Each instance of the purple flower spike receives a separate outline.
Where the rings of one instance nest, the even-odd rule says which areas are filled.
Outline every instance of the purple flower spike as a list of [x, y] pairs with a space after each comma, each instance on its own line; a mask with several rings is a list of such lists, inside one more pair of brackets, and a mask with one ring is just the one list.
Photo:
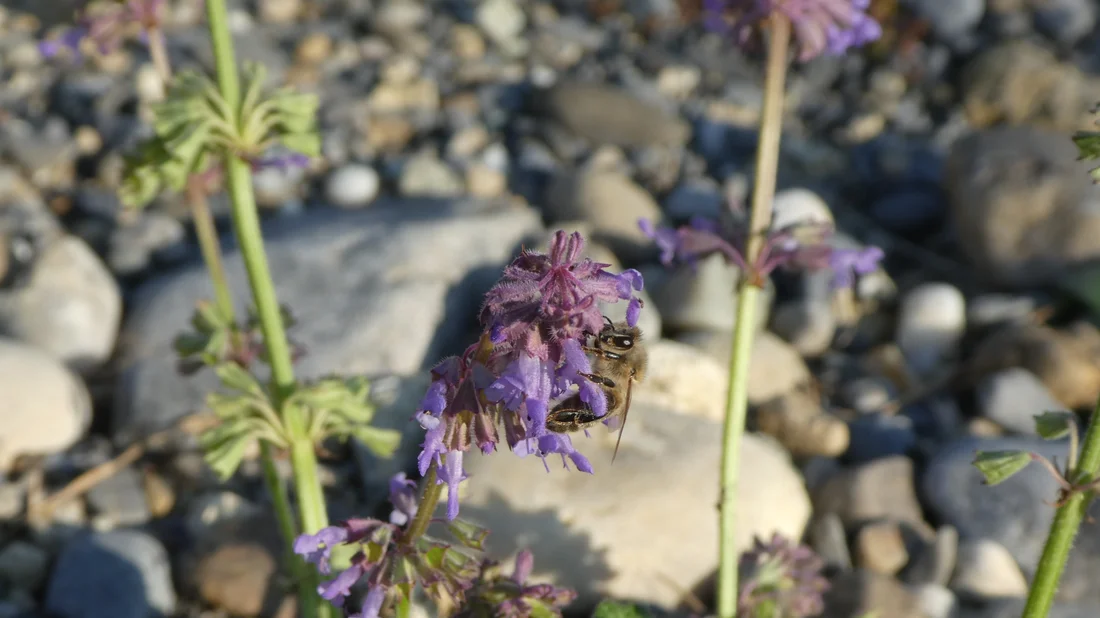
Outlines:
[[855, 284], [854, 275], [863, 275], [873, 273], [877, 268], [885, 253], [878, 247], [871, 246], [863, 249], [834, 249], [829, 260], [830, 267], [834, 273], [833, 285], [837, 288], [851, 287]]
[[755, 26], [777, 11], [791, 21], [793, 35], [799, 50], [798, 60], [805, 62], [824, 53], [839, 55], [853, 47], [862, 46], [879, 38], [882, 34], [881, 27], [867, 15], [871, 0], [703, 0], [704, 23], [708, 30], [732, 36], [738, 44], [747, 44], [752, 39]]
[[380, 612], [385, 599], [386, 593], [385, 587], [380, 586], [372, 586], [369, 590], [363, 602], [360, 612], [350, 615], [349, 618], [379, 618]]
[[258, 158], [252, 161], [252, 167], [253, 171], [259, 171], [268, 168], [273, 168], [285, 173], [292, 169], [303, 169], [308, 167], [310, 163], [310, 157], [304, 154], [296, 152], [288, 152], [280, 154], [270, 155]]

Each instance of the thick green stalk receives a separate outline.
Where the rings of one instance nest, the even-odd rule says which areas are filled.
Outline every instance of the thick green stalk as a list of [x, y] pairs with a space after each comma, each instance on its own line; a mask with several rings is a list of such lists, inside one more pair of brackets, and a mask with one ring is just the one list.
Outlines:
[[[226, 274], [217, 231], [204, 188], [200, 178], [193, 176], [188, 179], [186, 196], [191, 212], [201, 253], [214, 290], [215, 300], [222, 316], [230, 323], [235, 323], [235, 311], [231, 291]], [[265, 480], [272, 499], [278, 525], [285, 546], [287, 563], [297, 579], [301, 580], [307, 565], [296, 557], [292, 549], [296, 535], [297, 525], [285, 485], [278, 474], [271, 445], [261, 440], [260, 447]], [[164, 36], [159, 28], [152, 28], [147, 31], [148, 46], [155, 66], [166, 87], [174, 75], [168, 58]], [[306, 591], [312, 597], [312, 588]]]
[[[1079, 492], [1074, 494], [1057, 511], [1033, 580], [1022, 618], [1046, 618], [1049, 613], [1075, 537], [1089, 506], [1095, 497], [1094, 492]], [[1077, 466], [1070, 474], [1069, 481], [1075, 484], [1086, 483], [1095, 478], [1100, 468], [1100, 402], [1099, 400], [1090, 420], [1089, 428], [1084, 438], [1082, 450]]]
[[[729, 385], [723, 433], [720, 504], [719, 571], [717, 590], [719, 618], [735, 618], [737, 610], [738, 590], [738, 555], [736, 543], [737, 493], [741, 442], [747, 411], [747, 378], [756, 323], [756, 312], [763, 283], [752, 271], [741, 274], [729, 369]], [[756, 263], [770, 224], [777, 174], [790, 29], [790, 22], [780, 14], [769, 19], [767, 59], [763, 107], [760, 128], [748, 238], [745, 251], [745, 262], [752, 268]]]
[[[271, 369], [272, 391], [276, 406], [283, 414], [283, 421], [291, 437], [290, 453], [303, 533], [313, 534], [328, 525], [325, 501], [319, 478], [313, 440], [307, 431], [304, 419], [290, 418], [290, 410], [282, 405], [295, 386], [291, 354], [264, 247], [261, 229], [253, 192], [251, 173], [248, 164], [234, 153], [226, 152], [225, 167], [235, 233], [250, 284]], [[228, 27], [225, 0], [206, 0], [208, 22], [214, 53], [219, 92], [228, 106], [240, 115], [241, 92], [231, 35]], [[333, 616], [333, 607], [316, 599], [317, 574], [311, 570], [299, 579], [300, 607], [306, 618]], [[243, 120], [239, 117], [235, 120], [239, 125]]]

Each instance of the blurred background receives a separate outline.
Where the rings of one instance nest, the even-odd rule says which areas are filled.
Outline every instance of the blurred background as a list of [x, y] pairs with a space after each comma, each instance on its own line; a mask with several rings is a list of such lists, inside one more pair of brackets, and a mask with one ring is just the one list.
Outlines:
[[[639, 218], [675, 225], [745, 207], [751, 186], [762, 89], [761, 58], [704, 29], [697, 0], [258, 0], [229, 3], [238, 59], [263, 63], [272, 82], [319, 95], [323, 154], [304, 168], [263, 168], [253, 177], [278, 294], [297, 319], [290, 337], [306, 350], [296, 369], [303, 379], [333, 372], [373, 377], [377, 424], [405, 431], [397, 457], [381, 462], [355, 443], [326, 445], [322, 463], [331, 519], [388, 515], [387, 481], [396, 471], [413, 471], [423, 431], [410, 419], [428, 383], [427, 369], [475, 340], [481, 297], [521, 246], [544, 248], [554, 229], [583, 231], [590, 258], [645, 274], [643, 326], [650, 354], [649, 377], [637, 390], [619, 458], [609, 465], [616, 434], [599, 429], [573, 440], [597, 468], [593, 477], [505, 452], [468, 458], [462, 514], [490, 527], [489, 554], [502, 559], [532, 548], [536, 577], [578, 589], [573, 615], [586, 616], [602, 597], [641, 602], [670, 615], [705, 613], [716, 563], [718, 464], [737, 270], [715, 257], [690, 268], [662, 266]], [[750, 377], [750, 425], [742, 465], [740, 543], [777, 532], [813, 547], [827, 562], [829, 618], [1008, 618], [1017, 617], [1050, 524], [1057, 484], [1038, 467], [990, 489], [970, 464], [974, 451], [1019, 448], [1062, 456], [1066, 445], [1037, 439], [1030, 416], [1045, 410], [1090, 411], [1100, 391], [1100, 272], [1100, 196], [1070, 138], [1074, 131], [1095, 128], [1089, 110], [1100, 101], [1100, 5], [1094, 0], [872, 0], [884, 36], [868, 47], [794, 66], [789, 74], [776, 211], [785, 221], [835, 221], [843, 247], [880, 246], [887, 259], [852, 290], [832, 290], [828, 273], [775, 273], [765, 295]], [[211, 291], [183, 197], [166, 193], [143, 210], [125, 210], [117, 199], [125, 155], [150, 133], [150, 108], [166, 88], [137, 37], [109, 53], [45, 58], [37, 45], [71, 23], [78, 2], [10, 0], [0, 5], [0, 534], [0, 618], [284, 617], [296, 615], [277, 567], [283, 556], [255, 457], [228, 483], [219, 483], [203, 462], [195, 438], [205, 395], [218, 384], [211, 372], [182, 376], [171, 343]], [[1100, 616], [1100, 527], [1084, 525], [1052, 617]], [[201, 0], [164, 0], [164, 29], [173, 68], [213, 68]], [[29, 516], [79, 474], [103, 464], [136, 443], [142, 447], [93, 488]], [[221, 186], [211, 197], [241, 310], [249, 297]]]

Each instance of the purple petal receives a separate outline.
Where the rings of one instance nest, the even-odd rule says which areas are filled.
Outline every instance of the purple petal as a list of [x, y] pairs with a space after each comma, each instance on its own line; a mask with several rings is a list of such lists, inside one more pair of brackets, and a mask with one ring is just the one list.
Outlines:
[[301, 556], [308, 562], [316, 565], [321, 573], [326, 574], [330, 572], [329, 560], [332, 547], [348, 540], [348, 530], [342, 526], [329, 526], [312, 535], [302, 534], [296, 539], [293, 545], [293, 552]]
[[463, 451], [448, 451], [444, 464], [439, 470], [438, 479], [448, 485], [448, 498], [447, 519], [452, 522], [459, 514], [459, 484], [468, 477], [463, 469]]
[[342, 606], [343, 599], [350, 595], [352, 586], [363, 576], [364, 572], [363, 566], [356, 564], [352, 564], [349, 568], [342, 572], [335, 578], [318, 586], [318, 592], [320, 596], [338, 606]]
[[642, 306], [640, 300], [636, 298], [632, 298], [628, 306], [626, 313], [626, 319], [629, 326], [636, 326], [639, 319]]
[[406, 478], [406, 473], [400, 472], [391, 478], [389, 485], [389, 498], [395, 509], [390, 516], [390, 522], [396, 525], [403, 525], [416, 515], [418, 507], [416, 493], [415, 494], [416, 483]]
[[380, 585], [376, 585], [370, 587], [359, 613], [352, 614], [347, 618], [379, 618], [381, 608], [385, 600], [386, 592], [385, 588]]
[[516, 557], [514, 571], [512, 576], [512, 580], [522, 587], [525, 584], [533, 569], [533, 555], [529, 550], [525, 549], [519, 552]]

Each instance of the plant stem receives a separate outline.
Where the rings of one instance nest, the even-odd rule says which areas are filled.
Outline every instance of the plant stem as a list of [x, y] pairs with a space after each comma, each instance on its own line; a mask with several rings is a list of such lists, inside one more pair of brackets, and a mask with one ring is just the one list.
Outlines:
[[[291, 418], [291, 409], [283, 405], [295, 386], [291, 354], [264, 247], [262, 233], [254, 197], [251, 174], [248, 164], [232, 152], [225, 152], [225, 168], [235, 234], [248, 277], [271, 369], [272, 394], [274, 402], [291, 437], [290, 453], [302, 532], [312, 534], [328, 525], [325, 499], [319, 480], [313, 437], [309, 435], [303, 418]], [[228, 106], [239, 115], [235, 120], [238, 125], [242, 124], [240, 85], [224, 0], [206, 0], [208, 22], [214, 54], [219, 92]], [[301, 612], [308, 618], [332, 616], [334, 607], [320, 603], [315, 593], [319, 575], [314, 570], [301, 570], [299, 598]]]
[[212, 282], [217, 306], [224, 317], [231, 322], [235, 322], [233, 301], [225, 270], [216, 228], [200, 178], [193, 176], [188, 179], [186, 196], [191, 210], [197, 239], [204, 262]]
[[[1050, 612], [1058, 584], [1065, 567], [1073, 541], [1090, 505], [1095, 497], [1095, 492], [1074, 492], [1064, 505], [1057, 509], [1042, 555], [1035, 573], [1023, 614], [1023, 618], [1046, 618]], [[1075, 484], [1086, 483], [1095, 478], [1100, 468], [1100, 400], [1091, 416], [1089, 428], [1084, 438], [1082, 451], [1076, 468], [1070, 472], [1068, 482]]]
[[423, 488], [415, 517], [402, 536], [401, 542], [407, 545], [412, 543], [426, 532], [436, 508], [442, 492], [442, 485], [438, 483], [437, 464], [433, 459], [423, 481]]
[[[747, 272], [741, 274], [729, 368], [729, 386], [723, 433], [720, 504], [719, 573], [717, 588], [719, 618], [734, 618], [737, 612], [738, 590], [738, 550], [736, 541], [737, 495], [741, 440], [747, 412], [747, 379], [756, 324], [756, 311], [763, 281], [759, 281], [755, 273]], [[745, 251], [745, 262], [751, 266], [756, 263], [771, 221], [778, 163], [790, 29], [790, 22], [780, 14], [770, 17], [763, 107], [760, 127], [748, 239]]]

